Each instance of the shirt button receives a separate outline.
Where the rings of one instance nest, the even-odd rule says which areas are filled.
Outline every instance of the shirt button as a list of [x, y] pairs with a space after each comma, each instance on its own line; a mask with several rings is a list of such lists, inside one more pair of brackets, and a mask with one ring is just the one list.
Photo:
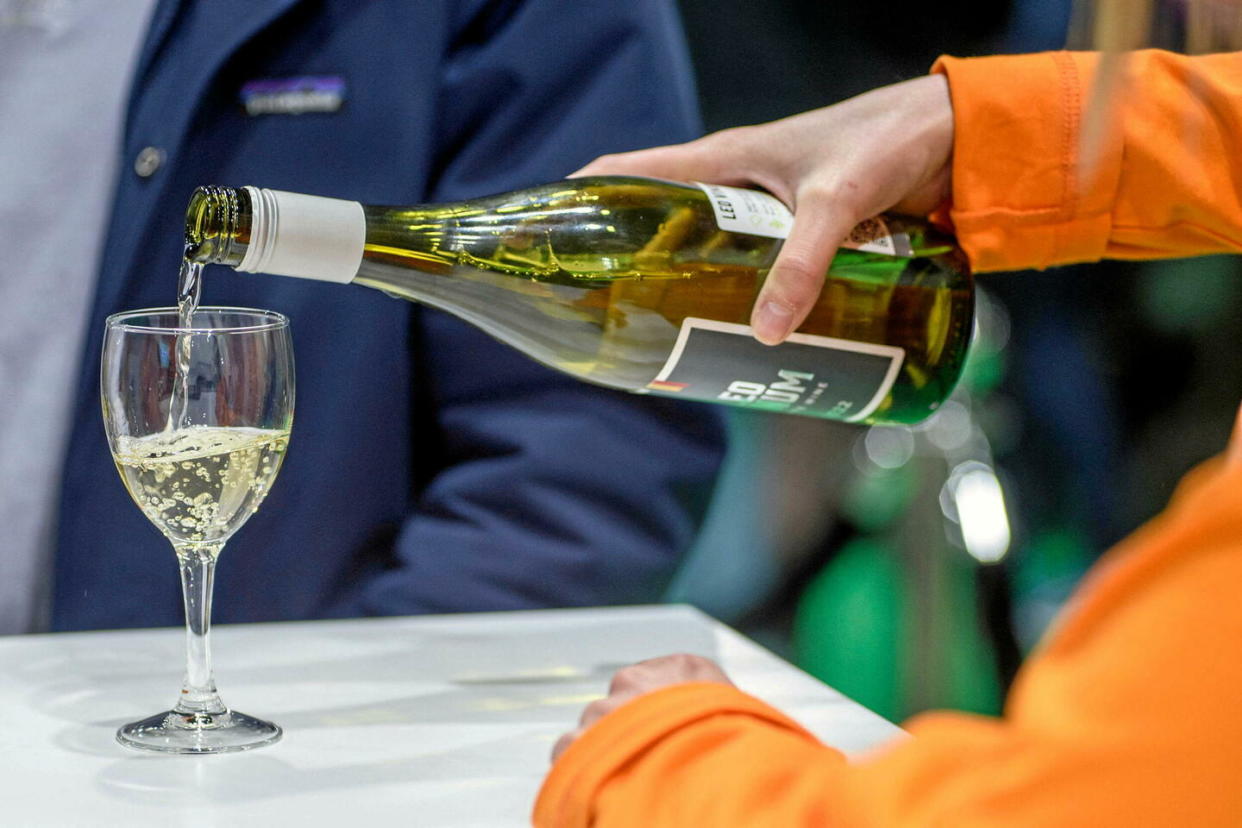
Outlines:
[[163, 149], [148, 145], [139, 152], [134, 162], [134, 170], [137, 175], [143, 178], [147, 178], [153, 175], [164, 163], [167, 154]]

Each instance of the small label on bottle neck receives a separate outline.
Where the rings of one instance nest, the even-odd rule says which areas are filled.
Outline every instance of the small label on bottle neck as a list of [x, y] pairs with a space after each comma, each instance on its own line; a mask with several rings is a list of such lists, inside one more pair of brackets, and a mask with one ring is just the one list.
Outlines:
[[664, 395], [856, 422], [868, 418], [888, 396], [905, 357], [902, 347], [857, 342], [823, 336], [795, 333], [775, 348], [756, 341], [750, 326], [687, 316], [671, 353], [659, 375], [647, 385], [647, 390]]
[[[793, 225], [794, 215], [781, 201], [768, 193], [747, 189], [695, 182], [708, 196], [713, 208], [718, 226], [724, 231], [784, 239], [788, 237]], [[903, 233], [891, 233], [883, 219], [878, 216], [867, 220], [856, 226], [842, 243], [841, 247], [892, 256], [911, 257], [912, 251], [908, 236]]]

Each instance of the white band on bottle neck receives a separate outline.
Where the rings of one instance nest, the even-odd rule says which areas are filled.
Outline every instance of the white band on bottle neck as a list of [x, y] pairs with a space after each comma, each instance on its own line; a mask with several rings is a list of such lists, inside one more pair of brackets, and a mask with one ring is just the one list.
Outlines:
[[362, 205], [357, 202], [251, 187], [245, 187], [251, 199], [251, 239], [242, 261], [235, 269], [245, 272], [257, 272], [345, 283], [351, 282], [360, 267], [364, 248], [366, 225]]

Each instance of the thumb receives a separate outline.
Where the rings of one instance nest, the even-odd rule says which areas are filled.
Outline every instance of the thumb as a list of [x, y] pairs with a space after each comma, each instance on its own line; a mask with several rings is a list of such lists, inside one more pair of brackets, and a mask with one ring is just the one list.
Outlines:
[[853, 225], [853, 220], [838, 209], [833, 208], [832, 199], [825, 195], [799, 196], [792, 229], [771, 269], [757, 298], [752, 312], [751, 323], [756, 338], [768, 345], [778, 344], [801, 325], [817, 301], [830, 264], [841, 241], [846, 237]]

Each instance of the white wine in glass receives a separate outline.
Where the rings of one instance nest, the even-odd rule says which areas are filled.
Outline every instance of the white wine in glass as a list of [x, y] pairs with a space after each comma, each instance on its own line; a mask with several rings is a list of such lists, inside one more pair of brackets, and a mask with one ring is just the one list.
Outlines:
[[288, 444], [294, 404], [293, 358], [287, 318], [269, 311], [228, 308], [201, 308], [185, 315], [170, 307], [117, 314], [107, 320], [101, 376], [104, 421], [113, 456], [124, 483], [139, 508], [172, 543], [180, 565], [187, 623], [186, 672], [179, 700], [172, 709], [122, 727], [116, 736], [123, 744], [140, 749], [177, 753], [213, 753], [243, 750], [278, 741], [282, 732], [277, 725], [229, 709], [220, 699], [212, 674], [209, 636], [212, 586], [215, 564], [226, 541], [259, 508], [278, 472]]
[[281, 465], [288, 440], [288, 430], [235, 427], [192, 426], [136, 438], [121, 436], [117, 440], [113, 456], [128, 491], [147, 517], [172, 541], [190, 544], [222, 542], [247, 520], [264, 498]]

